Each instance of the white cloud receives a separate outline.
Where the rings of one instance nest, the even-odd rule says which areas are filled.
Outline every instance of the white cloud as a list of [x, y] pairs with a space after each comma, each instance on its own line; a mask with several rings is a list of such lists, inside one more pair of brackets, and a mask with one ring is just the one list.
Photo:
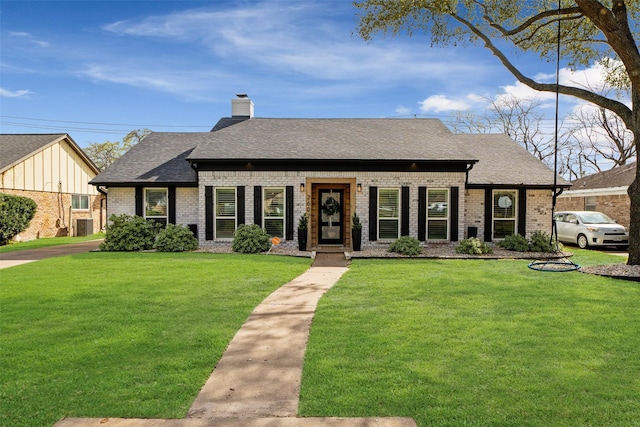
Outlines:
[[30, 33], [24, 32], [9, 32], [9, 35], [13, 37], [17, 37], [25, 39], [32, 43], [37, 45], [41, 47], [48, 47], [49, 43], [47, 42], [35, 39]]
[[467, 101], [450, 99], [443, 95], [433, 95], [419, 102], [421, 112], [432, 112], [461, 111], [469, 110], [471, 106]]
[[411, 113], [411, 109], [407, 107], [400, 105], [398, 105], [395, 110], [396, 113], [400, 115], [408, 115]]
[[3, 97], [11, 98], [26, 97], [31, 94], [33, 94], [33, 92], [26, 90], [10, 91], [3, 88], [0, 88], [0, 96]]

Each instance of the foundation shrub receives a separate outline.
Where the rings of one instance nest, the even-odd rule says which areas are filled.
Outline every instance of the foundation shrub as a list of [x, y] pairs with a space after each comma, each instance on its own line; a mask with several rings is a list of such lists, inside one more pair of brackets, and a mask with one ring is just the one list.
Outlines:
[[498, 246], [505, 249], [512, 251], [525, 252], [529, 250], [529, 241], [523, 236], [519, 234], [512, 234], [514, 235], [509, 235], [504, 238], [504, 240], [498, 242]]
[[0, 193], [0, 245], [6, 245], [14, 236], [27, 229], [36, 212], [37, 206], [36, 202], [29, 198], [25, 197]]
[[198, 241], [188, 227], [182, 225], [168, 224], [167, 227], [160, 231], [156, 238], [155, 244], [154, 245], [155, 249], [161, 252], [178, 252], [191, 251], [198, 248]]
[[388, 250], [390, 252], [398, 253], [404, 255], [411, 256], [415, 256], [421, 253], [422, 249], [419, 240], [414, 237], [410, 236], [402, 236], [391, 244]]
[[243, 224], [238, 227], [234, 233], [234, 237], [232, 245], [232, 249], [234, 252], [245, 253], [257, 253], [267, 251], [270, 245], [270, 235], [262, 228], [256, 224], [247, 225]]
[[466, 239], [462, 240], [459, 245], [455, 247], [456, 252], [460, 254], [476, 255], [489, 254], [493, 252], [493, 250], [478, 238], [473, 237]]
[[556, 252], [556, 247], [558, 251], [562, 251], [563, 247], [561, 243], [557, 242], [555, 239], [551, 240], [551, 236], [547, 233], [542, 231], [536, 231], [531, 234], [529, 241], [529, 251], [534, 252]]
[[162, 225], [154, 221], [149, 221], [139, 216], [131, 216], [123, 214], [121, 215], [112, 215], [106, 228], [105, 238], [99, 249], [103, 251], [136, 251], [153, 249], [156, 237], [162, 228]]

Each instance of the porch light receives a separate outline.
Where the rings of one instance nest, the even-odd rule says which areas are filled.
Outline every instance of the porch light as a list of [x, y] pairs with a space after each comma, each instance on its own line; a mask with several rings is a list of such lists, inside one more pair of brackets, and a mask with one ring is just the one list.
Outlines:
[[362, 185], [363, 184], [359, 183], [357, 185], [357, 192], [362, 192]]
[[304, 192], [305, 190], [305, 185], [306, 184], [302, 183], [300, 185], [300, 192]]

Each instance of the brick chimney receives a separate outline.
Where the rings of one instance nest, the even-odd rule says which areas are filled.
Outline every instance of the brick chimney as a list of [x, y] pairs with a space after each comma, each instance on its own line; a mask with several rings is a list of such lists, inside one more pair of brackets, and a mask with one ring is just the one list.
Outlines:
[[232, 117], [237, 118], [253, 118], [254, 114], [254, 106], [253, 102], [249, 99], [247, 94], [236, 94], [236, 98], [232, 100]]

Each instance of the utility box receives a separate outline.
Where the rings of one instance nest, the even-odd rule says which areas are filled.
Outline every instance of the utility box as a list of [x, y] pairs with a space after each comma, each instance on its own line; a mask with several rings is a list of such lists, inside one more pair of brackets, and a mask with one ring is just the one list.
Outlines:
[[88, 236], [93, 234], [93, 218], [77, 218], [76, 221], [75, 232], [75, 236]]

